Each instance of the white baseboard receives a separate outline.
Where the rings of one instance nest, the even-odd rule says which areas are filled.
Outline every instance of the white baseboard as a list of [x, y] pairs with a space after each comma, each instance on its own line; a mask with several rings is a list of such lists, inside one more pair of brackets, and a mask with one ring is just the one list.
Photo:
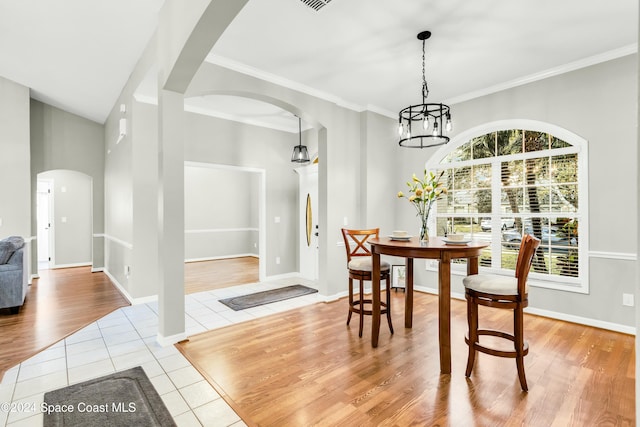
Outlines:
[[[635, 327], [603, 321], [595, 319], [547, 310], [532, 307], [528, 307], [523, 310], [527, 313], [540, 316], [569, 322], [613, 331], [632, 335], [636, 335], [636, 329]], [[415, 286], [414, 289], [420, 291], [432, 294], [438, 294], [437, 289], [420, 286]], [[452, 292], [451, 297], [455, 299], [463, 300], [465, 299], [464, 294]]]
[[166, 347], [187, 339], [188, 337], [185, 332], [165, 337], [158, 332], [156, 340], [162, 347]]
[[91, 272], [93, 273], [98, 272], [102, 272], [104, 271], [104, 267], [92, 267]]
[[593, 319], [562, 313], [529, 307], [525, 309], [526, 313], [552, 318], [559, 320], [580, 324], [627, 334], [632, 335], [636, 335], [636, 329], [635, 327], [603, 321], [597, 319]]
[[116, 287], [131, 304], [133, 304], [132, 300], [134, 299], [129, 294], [117, 280], [109, 271], [108, 269], [104, 269], [103, 271], [111, 281]]
[[117, 280], [107, 269], [102, 270], [109, 278], [116, 287], [123, 295], [127, 299], [131, 305], [136, 305], [149, 303], [154, 302], [158, 300], [157, 294], [149, 296], [135, 298], [131, 296]]

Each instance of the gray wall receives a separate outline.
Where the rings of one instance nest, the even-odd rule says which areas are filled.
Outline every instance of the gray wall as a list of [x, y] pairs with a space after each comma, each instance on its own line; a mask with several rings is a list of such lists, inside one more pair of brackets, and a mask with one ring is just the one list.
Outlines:
[[31, 183], [29, 143], [30, 139], [29, 116], [29, 88], [0, 77], [0, 180], [3, 184], [0, 188], [0, 221], [0, 237], [5, 237], [11, 235], [19, 235], [27, 239], [33, 235], [31, 231], [31, 210], [30, 187]]
[[[637, 55], [631, 55], [451, 106], [456, 134], [488, 122], [507, 119], [531, 119], [554, 124], [585, 138], [589, 145], [589, 259], [590, 291], [588, 295], [538, 288], [530, 289], [530, 307], [620, 325], [635, 326], [634, 308], [622, 306], [622, 293], [634, 293], [636, 245], [637, 219], [636, 157], [637, 153], [636, 105], [637, 91]], [[435, 150], [424, 150], [421, 156], [415, 156], [415, 150], [399, 150], [396, 177], [399, 190], [413, 171], [419, 171]], [[417, 228], [415, 217], [406, 202], [396, 204], [398, 226], [410, 230]], [[437, 278], [434, 273], [426, 272], [423, 261], [416, 266], [418, 284], [436, 288]], [[454, 279], [452, 291], [463, 293], [460, 277]]]
[[200, 260], [251, 255], [258, 255], [258, 188], [259, 182], [257, 173], [236, 169], [186, 165], [185, 173], [185, 260]]
[[[84, 256], [74, 255], [64, 259], [84, 260], [76, 262], [92, 262], [94, 269], [101, 269], [104, 265], [103, 249], [104, 215], [105, 210], [104, 197], [104, 126], [100, 124], [67, 112], [35, 100], [31, 100], [30, 110], [31, 148], [31, 200], [33, 213], [36, 208], [36, 187], [38, 173], [54, 170], [66, 170], [79, 172], [90, 177], [92, 200], [91, 213], [93, 220], [90, 232], [94, 233], [89, 252], [94, 258], [87, 261]], [[37, 235], [36, 217], [34, 214], [31, 226], [33, 236]], [[65, 236], [58, 236], [56, 240], [65, 240]], [[57, 263], [67, 264], [60, 260], [56, 260]]]

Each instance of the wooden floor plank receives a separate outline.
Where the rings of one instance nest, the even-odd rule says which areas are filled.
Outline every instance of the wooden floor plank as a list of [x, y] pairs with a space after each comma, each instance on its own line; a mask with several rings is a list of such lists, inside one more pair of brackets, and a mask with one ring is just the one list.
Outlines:
[[[479, 354], [473, 374], [468, 380], [464, 375], [467, 347], [463, 338], [466, 331], [466, 307], [464, 301], [452, 300], [452, 375], [440, 375], [437, 336], [437, 296], [416, 292], [413, 329], [398, 327], [394, 336], [381, 327], [379, 348], [370, 347], [370, 318], [366, 319], [364, 337], [358, 338], [357, 321], [349, 327], [345, 326], [348, 303], [344, 299], [330, 303], [321, 303], [197, 335], [178, 345], [180, 350], [214, 385], [248, 425], [273, 426], [326, 425], [408, 425], [575, 426], [594, 425], [635, 426], [635, 368], [634, 337], [627, 335], [525, 314], [525, 334], [531, 348], [525, 363], [530, 392], [520, 390], [515, 361]], [[489, 317], [495, 327], [508, 328], [512, 321], [507, 311], [483, 310], [480, 314], [481, 322]], [[393, 292], [392, 297], [394, 324], [403, 325], [403, 294]]]

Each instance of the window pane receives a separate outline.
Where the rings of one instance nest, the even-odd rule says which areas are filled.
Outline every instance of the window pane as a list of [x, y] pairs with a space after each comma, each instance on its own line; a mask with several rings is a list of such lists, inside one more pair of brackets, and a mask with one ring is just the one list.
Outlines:
[[524, 184], [524, 163], [521, 159], [516, 161], [502, 162], [501, 165], [501, 182], [503, 186], [516, 186]]
[[519, 213], [522, 211], [523, 201], [523, 188], [503, 188], [501, 194], [501, 208], [503, 213]]
[[470, 140], [473, 147], [473, 158], [476, 159], [488, 158], [495, 157], [496, 153], [496, 148], [495, 133], [491, 133]]
[[548, 134], [540, 132], [532, 131], [524, 131], [524, 152], [531, 152], [545, 150], [549, 148], [549, 138]]
[[492, 173], [492, 169], [491, 164], [483, 164], [481, 165], [475, 165], [473, 168], [474, 174], [474, 178], [475, 186], [479, 188], [490, 188], [492, 180], [491, 179]]
[[467, 143], [458, 147], [453, 151], [452, 151], [448, 157], [450, 160], [450, 162], [454, 162], [467, 160], [471, 160], [471, 144]]
[[514, 154], [518, 154], [523, 152], [522, 141], [522, 131], [518, 130], [498, 131], [496, 136], [497, 140], [498, 157], [499, 156]]
[[453, 170], [453, 174], [452, 183], [449, 188], [454, 190], [467, 189], [472, 189], [472, 167], [467, 166], [465, 167], [461, 167]]
[[525, 162], [526, 184], [531, 185], [535, 184], [540, 185], [545, 184], [549, 182], [549, 157], [542, 157], [544, 158], [527, 159]]
[[552, 257], [554, 260], [552, 271], [552, 274], [556, 274], [561, 276], [572, 277], [579, 277], [579, 260], [578, 253], [577, 249], [572, 249], [564, 253], [552, 253]]
[[557, 156], [551, 156], [551, 180], [556, 183], [577, 183], [578, 169], [577, 158], [577, 154], [567, 154], [569, 155]]
[[550, 210], [553, 212], [561, 212], [576, 213], [578, 210], [578, 189], [577, 185], [570, 184], [572, 185], [558, 185], [549, 187], [551, 195], [550, 199], [551, 205]]
[[563, 148], [570, 147], [572, 146], [568, 143], [560, 139], [553, 136], [551, 136], [551, 148]]
[[544, 186], [528, 186], [524, 188], [524, 197], [522, 211], [524, 213], [539, 213], [543, 212], [545, 213], [549, 212], [549, 194], [548, 187]]

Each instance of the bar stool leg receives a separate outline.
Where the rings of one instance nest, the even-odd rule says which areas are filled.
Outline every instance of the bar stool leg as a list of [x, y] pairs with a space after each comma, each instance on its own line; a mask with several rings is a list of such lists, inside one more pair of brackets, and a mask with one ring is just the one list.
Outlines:
[[364, 320], [364, 286], [362, 278], [359, 282], [359, 290], [360, 294], [359, 299], [359, 308], [360, 312], [359, 327], [359, 337], [362, 337], [363, 332]]
[[352, 315], [353, 309], [352, 311], [353, 305], [353, 280], [350, 276], [349, 281], [349, 309], [348, 316], [346, 324], [349, 325]]
[[392, 324], [391, 315], [391, 302], [390, 281], [390, 277], [391, 276], [387, 275], [386, 282], [386, 301], [387, 307], [386, 312], [389, 328], [392, 335], [394, 332]]
[[467, 307], [468, 329], [469, 333], [468, 340], [468, 360], [465, 374], [467, 378], [470, 376], [475, 362], [476, 352], [475, 345], [478, 341], [478, 306], [473, 297], [467, 296]]

